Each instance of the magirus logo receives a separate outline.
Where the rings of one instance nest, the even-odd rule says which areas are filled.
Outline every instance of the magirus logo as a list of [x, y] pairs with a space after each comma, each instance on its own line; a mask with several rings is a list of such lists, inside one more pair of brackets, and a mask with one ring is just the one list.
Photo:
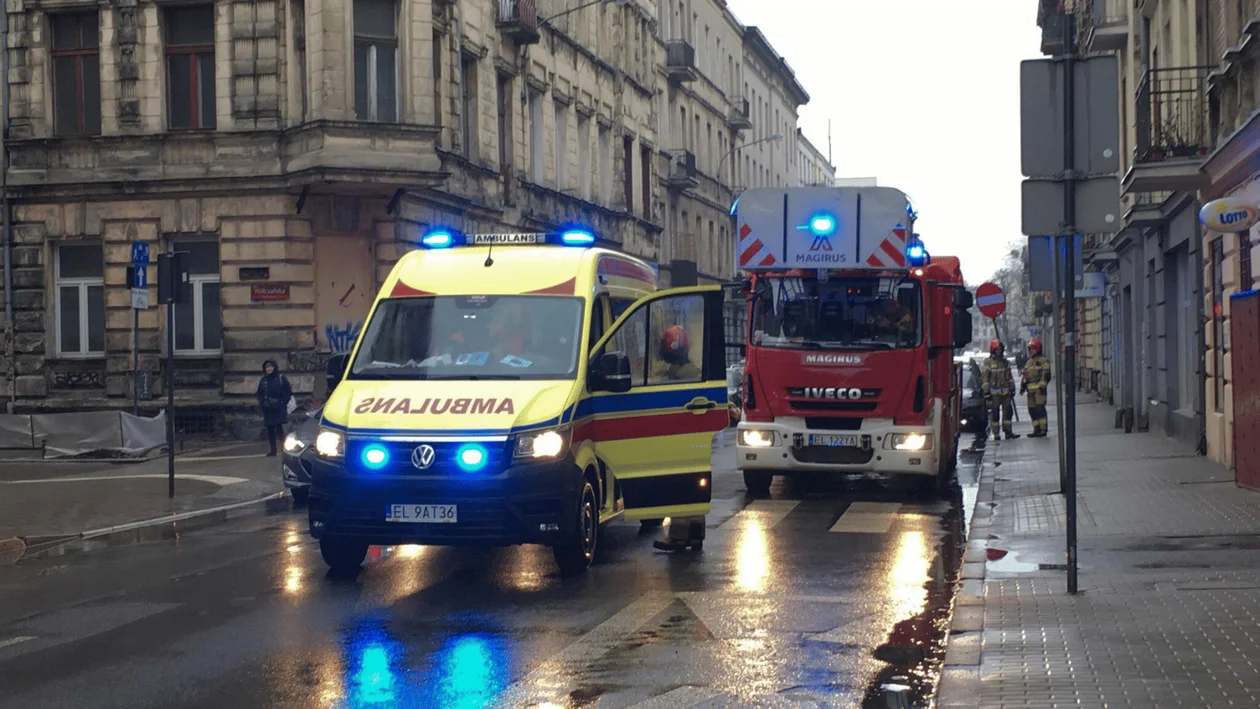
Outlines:
[[863, 360], [862, 356], [858, 355], [815, 354], [807, 354], [804, 358], [804, 364], [850, 364], [852, 365], [861, 364]]

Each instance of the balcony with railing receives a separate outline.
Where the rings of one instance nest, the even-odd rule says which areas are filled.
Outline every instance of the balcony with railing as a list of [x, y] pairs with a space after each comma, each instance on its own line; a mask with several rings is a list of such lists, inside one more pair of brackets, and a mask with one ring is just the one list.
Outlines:
[[685, 190], [697, 188], [700, 184], [696, 156], [688, 150], [671, 150], [669, 154], [669, 169], [666, 174], [665, 181], [668, 188], [672, 190]]
[[1135, 227], [1140, 228], [1161, 225], [1166, 219], [1163, 209], [1163, 205], [1173, 193], [1168, 191], [1159, 191], [1155, 192], [1135, 192], [1125, 196], [1128, 204], [1123, 223], [1127, 227]]
[[752, 128], [750, 101], [746, 98], [737, 98], [732, 101], [730, 109], [730, 113], [728, 122], [733, 130], [746, 130]]
[[1125, 192], [1154, 192], [1198, 189], [1202, 182], [1201, 165], [1211, 148], [1206, 80], [1210, 66], [1152, 68], [1143, 75], [1136, 93], [1136, 140], [1133, 165], [1123, 179]]
[[530, 45], [540, 41], [539, 24], [539, 19], [535, 0], [498, 0], [498, 12], [496, 24], [499, 29], [518, 44], [523, 45]]
[[700, 77], [696, 63], [694, 47], [684, 40], [671, 40], [666, 43], [666, 70], [670, 80], [676, 82], [694, 82]]
[[1077, 17], [1078, 39], [1082, 52], [1122, 51], [1128, 43], [1130, 30], [1129, 19], [1128, 0], [1077, 0]]

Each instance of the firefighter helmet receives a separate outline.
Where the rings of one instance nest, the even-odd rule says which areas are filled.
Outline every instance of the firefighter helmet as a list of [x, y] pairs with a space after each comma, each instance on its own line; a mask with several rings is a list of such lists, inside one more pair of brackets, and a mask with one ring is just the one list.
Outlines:
[[991, 341], [989, 348], [990, 354], [994, 356], [998, 356], [1003, 353], [1004, 348], [1000, 340], [995, 339]]
[[1042, 341], [1037, 337], [1035, 337], [1030, 340], [1028, 347], [1033, 356], [1041, 355], [1043, 351]]
[[689, 339], [685, 329], [680, 325], [674, 325], [665, 329], [658, 339], [659, 353], [661, 359], [671, 363], [684, 361], [688, 360]]

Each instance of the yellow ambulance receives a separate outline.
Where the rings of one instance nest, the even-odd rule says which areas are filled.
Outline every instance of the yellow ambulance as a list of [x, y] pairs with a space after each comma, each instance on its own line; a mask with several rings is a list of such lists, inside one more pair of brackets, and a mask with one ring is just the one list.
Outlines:
[[336, 386], [323, 409], [309, 495], [309, 528], [334, 572], [354, 572], [364, 559], [369, 545], [548, 545], [564, 575], [584, 572], [596, 555], [600, 526], [619, 517], [657, 524], [665, 517], [707, 514], [711, 499], [711, 440], [728, 422], [721, 288], [710, 286], [657, 290], [656, 272], [643, 261], [598, 245], [596, 235], [584, 229], [522, 234], [463, 234], [451, 229], [431, 229], [419, 239], [422, 247], [403, 256], [384, 282], [353, 350], [330, 360], [330, 382]]

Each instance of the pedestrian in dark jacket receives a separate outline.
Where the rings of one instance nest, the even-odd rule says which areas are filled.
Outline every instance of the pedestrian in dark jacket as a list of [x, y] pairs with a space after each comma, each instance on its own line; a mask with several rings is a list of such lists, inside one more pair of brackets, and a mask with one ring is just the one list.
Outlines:
[[257, 397], [263, 416], [269, 444], [269, 457], [277, 456], [277, 441], [284, 436], [284, 426], [288, 419], [288, 403], [293, 394], [290, 384], [286, 377], [280, 373], [276, 361], [268, 359], [263, 363], [264, 374], [259, 381], [257, 389]]

